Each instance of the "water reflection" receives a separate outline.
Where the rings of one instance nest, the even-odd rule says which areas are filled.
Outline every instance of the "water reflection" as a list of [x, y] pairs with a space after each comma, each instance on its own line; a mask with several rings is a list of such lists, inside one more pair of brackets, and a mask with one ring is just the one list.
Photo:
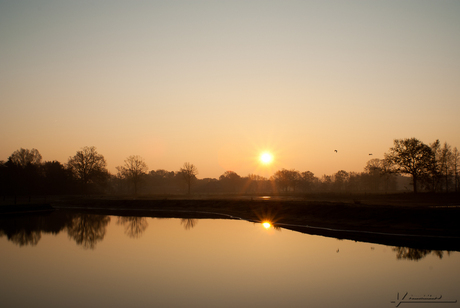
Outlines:
[[[37, 215], [7, 216], [0, 217], [0, 237], [6, 236], [9, 241], [19, 246], [36, 246], [41, 239], [43, 233], [47, 234], [57, 234], [61, 232], [67, 232], [69, 238], [85, 249], [95, 249], [97, 244], [103, 240], [106, 234], [107, 228], [111, 220], [110, 216], [76, 213], [61, 211], [58, 211], [48, 214]], [[451, 254], [450, 251], [420, 249], [405, 247], [392, 247], [392, 251], [395, 251], [397, 260], [408, 260], [417, 261], [422, 259], [429, 255], [435, 256], [440, 259]], [[124, 233], [131, 238], [140, 238], [149, 225], [146, 217], [116, 217], [116, 224], [124, 227]], [[275, 207], [259, 206], [253, 210], [262, 227], [268, 229], [281, 230], [281, 227], [275, 223], [282, 217], [279, 214], [279, 209]], [[185, 230], [190, 230], [198, 224], [199, 219], [193, 218], [183, 218], [179, 221]], [[158, 217], [157, 219], [166, 219], [166, 217]], [[374, 250], [373, 246], [370, 250]]]
[[14, 243], [18, 244], [20, 246], [29, 245], [33, 246], [37, 245], [37, 244], [41, 238], [41, 232], [39, 231], [31, 230], [33, 231], [22, 229], [17, 233], [12, 235], [10, 240]]
[[198, 221], [198, 219], [187, 218], [183, 218], [182, 220], [181, 218], [181, 225], [183, 225], [186, 230], [189, 230], [193, 228], [197, 225]]
[[409, 260], [413, 260], [417, 261], [422, 259], [426, 257], [427, 255], [432, 254], [442, 259], [445, 251], [448, 255], [450, 255], [451, 251], [429, 250], [419, 249], [404, 247], [394, 247], [392, 250], [396, 252], [396, 256], [398, 260], [404, 259]]
[[73, 218], [70, 225], [67, 228], [67, 232], [70, 238], [74, 239], [78, 245], [82, 245], [86, 249], [94, 249], [97, 242], [102, 241], [105, 235], [106, 231], [106, 227], [110, 221], [110, 217], [106, 216], [93, 215], [89, 214], [76, 214]]
[[281, 205], [277, 205], [273, 206], [264, 204], [259, 204], [258, 206], [254, 206], [251, 208], [257, 219], [263, 226], [263, 227], [267, 229], [272, 228], [278, 231], [281, 231], [281, 227], [275, 223], [282, 219], [281, 211], [282, 207]]
[[139, 238], [146, 229], [147, 229], [148, 225], [147, 219], [144, 217], [118, 217], [117, 222], [118, 225], [123, 225], [125, 228], [125, 234], [130, 237], [133, 238]]
[[41, 215], [8, 216], [0, 217], [0, 237], [4, 235], [12, 242], [20, 246], [26, 246], [28, 245], [33, 246], [37, 245], [41, 238], [42, 232], [46, 233], [57, 234], [63, 230], [69, 222], [68, 215], [61, 213], [60, 214], [54, 213], [53, 214]]

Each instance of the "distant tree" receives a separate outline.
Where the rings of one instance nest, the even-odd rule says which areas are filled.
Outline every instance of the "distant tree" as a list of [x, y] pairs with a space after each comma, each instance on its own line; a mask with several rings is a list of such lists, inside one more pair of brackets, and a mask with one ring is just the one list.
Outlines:
[[9, 157], [9, 161], [24, 168], [28, 165], [30, 164], [35, 165], [40, 165], [41, 163], [42, 157], [38, 150], [34, 149], [30, 150], [21, 148], [22, 149], [17, 150]]
[[318, 179], [314, 174], [313, 172], [309, 171], [305, 171], [300, 174], [300, 184], [305, 191], [312, 191], [319, 180]]
[[434, 156], [434, 158], [429, 170], [430, 172], [423, 177], [423, 182], [428, 189], [434, 191], [441, 191], [445, 190], [445, 192], [449, 192], [449, 186], [453, 185], [452, 179], [454, 179], [453, 168], [452, 168], [454, 159], [452, 149], [450, 145], [445, 142], [442, 146], [440, 141], [437, 140], [430, 145]]
[[299, 172], [293, 169], [292, 170], [288, 170], [283, 168], [282, 170], [278, 170], [272, 177], [272, 179], [281, 191], [287, 192], [291, 187], [295, 193], [296, 189], [296, 188], [298, 184], [301, 177]]
[[[41, 163], [42, 157], [37, 149], [30, 150], [21, 148], [22, 149], [16, 150], [8, 159], [7, 164], [8, 170], [9, 168], [8, 176], [10, 183], [9, 183], [15, 196], [19, 194], [25, 194], [29, 196], [29, 202], [32, 194], [39, 192], [40, 177], [42, 176], [41, 171]], [[16, 196], [15, 201], [16, 203]]]
[[334, 184], [336, 188], [337, 191], [343, 191], [345, 188], [348, 182], [349, 176], [348, 172], [347, 172], [343, 170], [339, 170], [334, 176]]
[[44, 179], [43, 183], [45, 193], [50, 194], [64, 194], [70, 192], [71, 190], [70, 186], [72, 182], [72, 172], [59, 162], [57, 161], [46, 161], [42, 166]]
[[266, 193], [270, 191], [270, 187], [269, 182], [266, 178], [259, 175], [253, 174], [249, 174], [243, 181], [245, 182], [244, 187], [245, 188], [244, 192], [253, 193]]
[[181, 190], [184, 181], [182, 176], [180, 172], [168, 171], [161, 169], [155, 170], [157, 171], [151, 170], [145, 177], [146, 187], [149, 193], [163, 193], [161, 194], [170, 193], [176, 193]]
[[442, 179], [441, 182], [444, 182], [445, 193], [449, 191], [449, 186], [452, 175], [453, 155], [453, 153], [450, 145], [448, 145], [446, 141], [441, 148], [440, 147], [435, 155], [436, 155], [436, 159], [439, 170], [440, 175]]
[[117, 167], [118, 172], [122, 175], [122, 177], [128, 180], [133, 184], [134, 188], [134, 193], [137, 194], [138, 186], [141, 181], [143, 176], [145, 175], [148, 170], [147, 164], [145, 162], [143, 158], [137, 155], [130, 156], [124, 161], [124, 165]]
[[378, 192], [382, 189], [386, 192], [396, 190], [396, 179], [395, 174], [393, 174], [387, 160], [375, 158], [368, 161], [364, 169], [365, 173], [361, 175], [366, 178], [366, 184], [365, 186], [374, 192]]
[[3, 200], [5, 200], [8, 189], [8, 170], [7, 165], [4, 161], [0, 161], [0, 191], [3, 198]]
[[459, 175], [459, 170], [458, 166], [460, 161], [460, 154], [457, 148], [458, 147], [455, 147], [452, 152], [452, 163], [451, 168], [454, 175], [454, 188], [456, 192], [458, 191], [460, 186]]
[[201, 193], [213, 193], [220, 192], [221, 190], [221, 184], [218, 179], [214, 178], [204, 178], [202, 179], [197, 179], [196, 183], [197, 182], [195, 190], [200, 192]]
[[332, 177], [333, 176], [324, 174], [321, 179], [320, 181], [321, 185], [321, 189], [324, 191], [330, 191], [332, 187]]
[[348, 175], [347, 186], [347, 190], [351, 192], [359, 192], [364, 190], [365, 192], [366, 187], [366, 183], [368, 179], [368, 174], [364, 173], [350, 172]]
[[107, 179], [108, 172], [106, 168], [106, 163], [105, 159], [103, 155], [99, 154], [94, 146], [90, 147], [85, 147], [76, 153], [73, 157], [69, 157], [67, 165], [68, 167], [73, 173], [78, 180], [83, 184], [85, 191], [88, 189], [88, 184], [93, 183], [99, 182], [100, 183]]
[[385, 154], [385, 159], [394, 171], [399, 173], [411, 175], [413, 184], [413, 192], [417, 194], [418, 180], [429, 173], [433, 165], [435, 157], [431, 148], [416, 138], [411, 138], [409, 139], [394, 139], [394, 146], [390, 148], [390, 152]]
[[227, 171], [219, 177], [219, 180], [225, 190], [233, 193], [237, 192], [241, 182], [241, 177], [236, 173], [232, 171]]
[[191, 184], [194, 179], [196, 179], [196, 175], [198, 174], [198, 170], [196, 166], [188, 162], [185, 162], [183, 166], [180, 170], [180, 172], [182, 175], [182, 176], [188, 187], [188, 193], [190, 196], [191, 188]]

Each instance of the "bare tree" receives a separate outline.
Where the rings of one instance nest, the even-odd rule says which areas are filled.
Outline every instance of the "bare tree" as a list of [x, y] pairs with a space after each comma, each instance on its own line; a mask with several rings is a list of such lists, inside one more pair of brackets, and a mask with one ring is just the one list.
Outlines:
[[412, 176], [414, 194], [417, 192], [417, 185], [420, 178], [427, 175], [432, 167], [435, 161], [434, 153], [430, 147], [414, 137], [409, 139], [394, 139], [394, 147], [390, 148], [390, 152], [385, 154], [385, 158], [394, 171], [399, 173], [408, 174]]
[[453, 150], [452, 155], [452, 166], [451, 164], [452, 171], [454, 175], [454, 190], [457, 192], [459, 188], [459, 177], [458, 172], [459, 174], [458, 168], [458, 164], [460, 160], [460, 155], [458, 150], [456, 146]]
[[106, 162], [104, 157], [95, 150], [97, 149], [93, 146], [91, 147], [84, 147], [81, 151], [77, 151], [76, 155], [68, 158], [68, 167], [74, 174], [81, 183], [86, 187], [89, 183], [93, 182], [104, 174], [108, 174], [106, 167]]
[[34, 148], [31, 150], [20, 148], [21, 149], [15, 151], [9, 158], [11, 162], [20, 166], [23, 168], [30, 164], [35, 165], [40, 165], [41, 163], [42, 157], [38, 150]]
[[188, 187], [188, 194], [190, 194], [191, 189], [191, 185], [192, 181], [196, 178], [196, 174], [198, 174], [198, 169], [193, 164], [186, 162], [180, 170], [180, 172], [182, 175]]
[[148, 167], [143, 158], [137, 155], [133, 155], [125, 159], [123, 166], [117, 168], [118, 172], [120, 173], [122, 177], [132, 182], [134, 186], [134, 193], [137, 194], [138, 186], [142, 179], [142, 176], [148, 171]]
[[286, 192], [291, 188], [292, 188], [294, 193], [301, 177], [300, 173], [296, 170], [292, 169], [293, 170], [288, 170], [283, 168], [283, 169], [277, 171], [272, 177], [272, 179], [280, 189], [282, 191]]
[[441, 175], [445, 184], [445, 191], [448, 192], [448, 189], [450, 181], [452, 169], [451, 168], [452, 163], [453, 159], [453, 153], [450, 145], [448, 145], [446, 141], [441, 149], [440, 147], [440, 152], [437, 161], [439, 165]]

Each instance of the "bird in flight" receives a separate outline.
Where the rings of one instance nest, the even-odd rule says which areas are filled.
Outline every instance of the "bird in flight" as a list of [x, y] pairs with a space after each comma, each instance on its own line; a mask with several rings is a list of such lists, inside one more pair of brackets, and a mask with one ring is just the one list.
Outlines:
[[369, 155], [373, 155], [371, 152]]
[[337, 153], [339, 151], [335, 150], [333, 150]]

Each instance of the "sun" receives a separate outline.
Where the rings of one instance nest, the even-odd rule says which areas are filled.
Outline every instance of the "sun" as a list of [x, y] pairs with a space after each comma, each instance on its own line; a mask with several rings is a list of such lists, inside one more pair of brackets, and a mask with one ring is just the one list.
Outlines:
[[273, 162], [273, 156], [272, 154], [268, 152], [265, 152], [260, 155], [259, 159], [261, 163], [267, 165]]
[[266, 221], [262, 223], [262, 225], [265, 229], [269, 229], [271, 226], [272, 225], [268, 222]]

